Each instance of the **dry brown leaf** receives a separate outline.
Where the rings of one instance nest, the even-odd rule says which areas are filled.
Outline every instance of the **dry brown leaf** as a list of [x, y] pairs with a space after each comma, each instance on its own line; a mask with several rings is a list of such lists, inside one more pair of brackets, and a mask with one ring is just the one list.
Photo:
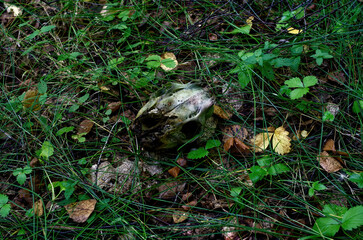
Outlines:
[[249, 152], [249, 147], [246, 145], [241, 141], [237, 138], [234, 138], [234, 145], [237, 151], [241, 153], [244, 153]]
[[29, 89], [25, 94], [24, 98], [22, 102], [24, 107], [27, 108], [33, 108], [31, 109], [35, 111], [40, 110], [40, 104], [38, 103], [40, 94], [38, 94], [38, 90], [34, 89]]
[[89, 120], [85, 119], [87, 120], [83, 120], [80, 124], [78, 128], [78, 130], [77, 134], [79, 135], [84, 133], [87, 134], [90, 132], [94, 124], [93, 121]]
[[172, 70], [178, 66], [178, 60], [177, 62], [176, 57], [173, 53], [167, 52], [161, 55], [161, 60], [168, 59], [170, 59], [174, 61], [175, 65], [176, 66], [172, 68], [165, 66], [162, 62], [160, 66], [163, 70], [168, 71]]
[[281, 155], [283, 155], [290, 152], [291, 150], [291, 139], [288, 137], [289, 133], [290, 132], [286, 131], [284, 127], [280, 127], [276, 129], [272, 138], [273, 150], [274, 148], [275, 152]]
[[190, 202], [189, 202], [181, 207], [183, 208], [183, 209], [187, 211], [191, 209], [192, 207], [196, 206], [198, 202], [196, 201], [198, 200], [194, 200]]
[[43, 203], [41, 199], [39, 199], [39, 200], [35, 202], [33, 206], [34, 214], [38, 216], [39, 217], [43, 215], [44, 211], [43, 207]]
[[176, 178], [179, 174], [180, 172], [180, 168], [176, 166], [168, 170], [168, 173], [174, 177]]
[[227, 139], [224, 143], [224, 149], [226, 152], [229, 151], [232, 146], [233, 146], [234, 142], [234, 137], [231, 137]]
[[218, 39], [218, 38], [217, 34], [213, 33], [209, 33], [208, 36], [209, 40], [212, 41], [217, 41]]
[[115, 112], [119, 109], [122, 104], [121, 101], [117, 101], [119, 102], [113, 102], [109, 104], [108, 103], [107, 110], [109, 109], [113, 112]]
[[231, 113], [227, 112], [228, 111], [222, 109], [220, 106], [216, 105], [214, 105], [213, 113], [219, 117], [223, 119], [231, 119], [229, 118], [233, 115]]
[[89, 200], [85, 200], [78, 202], [69, 204], [65, 206], [65, 208], [67, 211], [71, 219], [75, 222], [79, 223], [83, 223], [87, 220], [94, 210], [97, 200], [93, 199], [87, 199]]
[[333, 139], [328, 139], [323, 148], [323, 151], [331, 151], [336, 152], [335, 145], [335, 143]]
[[269, 127], [267, 130], [267, 132], [260, 133], [255, 136], [252, 143], [254, 146], [254, 151], [257, 152], [261, 152], [265, 150], [268, 146], [270, 142], [273, 135], [273, 131], [275, 130], [273, 127]]
[[246, 138], [248, 134], [248, 133], [247, 129], [242, 127], [239, 125], [231, 125], [223, 128], [222, 133], [223, 131], [223, 142], [227, 141], [230, 137], [238, 138], [239, 140], [244, 141]]
[[178, 157], [177, 162], [181, 167], [186, 167], [187, 165], [187, 160], [184, 158], [179, 158]]
[[176, 195], [184, 190], [186, 183], [173, 182], [169, 182], [158, 187], [159, 193], [160, 191], [159, 198], [166, 199], [175, 197]]
[[336, 172], [342, 169], [343, 168], [339, 161], [329, 155], [329, 153], [325, 151], [324, 151], [319, 154], [321, 155], [317, 157], [317, 159], [320, 165], [323, 169], [329, 173]]
[[186, 212], [181, 211], [178, 211], [174, 212], [172, 216], [173, 216], [173, 219], [174, 223], [180, 223], [184, 221], [188, 218], [188, 213]]
[[339, 72], [339, 71], [337, 72], [332, 72], [328, 74], [328, 79], [337, 83], [341, 85], [343, 85], [346, 81], [345, 74], [343, 72]]

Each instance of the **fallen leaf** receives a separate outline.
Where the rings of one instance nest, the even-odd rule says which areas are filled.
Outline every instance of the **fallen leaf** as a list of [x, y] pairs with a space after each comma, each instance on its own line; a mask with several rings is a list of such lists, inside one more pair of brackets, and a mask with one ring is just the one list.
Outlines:
[[121, 101], [117, 101], [119, 102], [113, 102], [109, 104], [108, 103], [107, 110], [109, 109], [113, 112], [115, 112], [119, 109], [122, 104]]
[[168, 173], [171, 175], [175, 178], [179, 175], [180, 172], [180, 168], [176, 166], [168, 170]]
[[173, 182], [169, 182], [158, 187], [159, 193], [160, 191], [159, 198], [166, 199], [175, 197], [177, 194], [184, 190], [186, 183]]
[[302, 130], [301, 132], [299, 129], [296, 133], [296, 137], [294, 134], [293, 139], [294, 141], [295, 139], [295, 141], [299, 139], [304, 139], [308, 136], [308, 132], [306, 130]]
[[[168, 71], [172, 70], [177, 67], [178, 63], [177, 59], [176, 61], [176, 57], [173, 53], [167, 52], [161, 55], [161, 60], [162, 62], [160, 66], [163, 70]], [[169, 61], [174, 62], [173, 67], [167, 66], [163, 63], [163, 60], [171, 60]]]
[[268, 146], [270, 142], [273, 135], [273, 131], [276, 130], [272, 127], [268, 127], [270, 128], [267, 128], [267, 132], [260, 133], [256, 135], [252, 141], [253, 141], [252, 144], [254, 147], [254, 151], [257, 152], [261, 152], [265, 150]]
[[174, 223], [179, 223], [183, 222], [188, 218], [188, 214], [187, 212], [177, 211], [175, 212], [174, 212], [172, 216], [173, 218]]
[[79, 223], [83, 223], [87, 220], [94, 210], [97, 200], [93, 199], [87, 199], [89, 200], [85, 200], [78, 202], [69, 204], [65, 206], [65, 208], [67, 211], [71, 219], [75, 222]]
[[43, 207], [43, 203], [41, 199], [39, 199], [39, 200], [35, 202], [33, 206], [34, 214], [38, 216], [39, 217], [43, 215], [44, 211]]
[[9, 13], [13, 12], [14, 17], [16, 17], [22, 15], [22, 11], [23, 12], [21, 8], [20, 8], [15, 5], [10, 4], [5, 2], [3, 2], [4, 5], [8, 13]]
[[183, 208], [183, 209], [187, 211], [191, 209], [191, 207], [192, 207], [196, 206], [198, 202], [196, 200], [192, 200], [194, 201], [189, 202], [181, 207]]
[[38, 90], [34, 89], [29, 89], [25, 94], [23, 101], [22, 101], [24, 108], [33, 108], [31, 109], [35, 111], [40, 110], [40, 105], [38, 101], [39, 101], [40, 94], [38, 94]]
[[346, 81], [345, 75], [344, 73], [339, 71], [340, 72], [332, 72], [328, 74], [328, 79], [337, 83], [341, 85], [343, 85]]
[[218, 36], [214, 33], [209, 33], [208, 36], [209, 40], [212, 41], [217, 41], [218, 40]]
[[248, 134], [248, 133], [247, 129], [242, 127], [239, 125], [230, 125], [232, 126], [227, 126], [222, 130], [223, 134], [223, 138], [222, 140], [223, 142], [227, 141], [230, 137], [238, 138], [239, 140], [244, 141], [246, 138]]
[[320, 165], [323, 169], [329, 173], [336, 172], [342, 169], [343, 168], [339, 161], [329, 155], [329, 153], [325, 151], [324, 151], [319, 154], [321, 155], [317, 157], [317, 159]]
[[227, 139], [224, 143], [224, 149], [226, 152], [229, 151], [232, 146], [233, 146], [234, 142], [234, 137], [231, 137]]
[[229, 118], [233, 115], [232, 114], [223, 109], [217, 105], [214, 105], [213, 113], [219, 117], [223, 119], [231, 119]]
[[179, 158], [178, 157], [177, 162], [181, 167], [183, 167], [187, 166], [187, 160], [184, 158]]
[[291, 27], [287, 29], [287, 30], [289, 34], [295, 34], [295, 35], [300, 33], [303, 31], [301, 30], [295, 29]]
[[334, 140], [332, 139], [328, 139], [323, 148], [323, 151], [331, 151], [336, 152]]
[[87, 120], [83, 120], [80, 124], [78, 128], [78, 130], [77, 134], [79, 135], [84, 133], [87, 134], [90, 132], [94, 124], [93, 121], [86, 119]]
[[290, 152], [291, 150], [291, 142], [290, 144], [291, 139], [288, 137], [289, 133], [290, 132], [286, 131], [284, 127], [280, 127], [276, 129], [273, 136], [272, 141], [273, 148], [278, 154], [283, 155]]

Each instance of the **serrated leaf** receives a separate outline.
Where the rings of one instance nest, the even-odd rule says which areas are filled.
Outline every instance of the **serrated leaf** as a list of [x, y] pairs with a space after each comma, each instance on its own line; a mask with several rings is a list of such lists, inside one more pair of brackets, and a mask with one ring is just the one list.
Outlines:
[[204, 157], [208, 155], [209, 151], [202, 147], [201, 147], [195, 150], [190, 151], [187, 156], [187, 158], [192, 159], [199, 159]]
[[242, 188], [240, 187], [233, 187], [235, 188], [231, 188], [230, 195], [233, 197], [238, 197], [242, 190]]
[[47, 83], [42, 80], [38, 83], [38, 93], [41, 94], [45, 94], [47, 90]]
[[8, 201], [8, 196], [3, 194], [0, 194], [0, 207], [4, 206]]
[[331, 237], [332, 237], [338, 232], [340, 227], [339, 223], [335, 220], [331, 218], [318, 218], [315, 223], [313, 227], [313, 229], [319, 233], [324, 236]]
[[289, 133], [290, 132], [286, 131], [284, 127], [280, 127], [276, 129], [272, 138], [272, 145], [275, 152], [281, 155], [283, 155], [290, 152], [291, 150], [291, 139], [288, 137]]
[[1, 217], [5, 217], [9, 214], [11, 209], [11, 205], [10, 204], [7, 204], [3, 205], [0, 209], [0, 215]]
[[219, 147], [221, 144], [222, 143], [218, 140], [215, 140], [211, 139], [207, 141], [205, 149], [207, 149], [207, 150], [215, 147]]
[[252, 166], [250, 169], [251, 173], [249, 173], [250, 180], [254, 183], [255, 183], [262, 179], [268, 174], [266, 170], [258, 166]]
[[252, 78], [251, 77], [251, 76], [248, 71], [242, 71], [238, 73], [238, 81], [242, 89], [246, 87], [248, 85]]
[[261, 167], [263, 167], [270, 166], [272, 162], [270, 157], [266, 156], [263, 157], [257, 160], [258, 165]]
[[40, 157], [45, 157], [43, 158], [47, 159], [51, 156], [53, 155], [54, 151], [53, 145], [48, 141], [45, 141], [42, 146], [41, 150]]
[[301, 79], [296, 77], [297, 78], [292, 78], [288, 80], [287, 80], [284, 82], [286, 86], [287, 85], [290, 88], [299, 88], [304, 87], [303, 83], [302, 83]]
[[309, 87], [313, 86], [317, 84], [318, 80], [315, 76], [306, 76], [305, 78], [304, 76], [303, 82], [305, 87]]
[[322, 211], [325, 214], [329, 216], [341, 216], [346, 213], [347, 209], [346, 207], [340, 206], [333, 204], [326, 204], [328, 205], [324, 205], [324, 207]]
[[299, 88], [292, 90], [290, 93], [290, 98], [293, 100], [298, 99], [302, 97], [307, 93], [309, 92], [309, 89], [307, 88]]
[[343, 229], [347, 230], [351, 230], [361, 226], [363, 225], [363, 206], [361, 205], [362, 206], [358, 206], [351, 208], [343, 215], [342, 224]]
[[21, 185], [23, 185], [25, 183], [26, 179], [26, 175], [23, 173], [21, 173], [17, 175], [17, 182]]

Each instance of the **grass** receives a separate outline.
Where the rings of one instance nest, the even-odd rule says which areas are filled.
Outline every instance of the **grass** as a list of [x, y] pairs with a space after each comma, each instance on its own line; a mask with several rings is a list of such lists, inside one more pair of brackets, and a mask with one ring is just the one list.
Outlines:
[[[317, 219], [325, 215], [322, 210], [328, 203], [350, 208], [361, 205], [360, 188], [349, 179], [347, 173], [362, 171], [362, 112], [355, 113], [352, 108], [355, 101], [363, 101], [361, 65], [361, 6], [358, 1], [320, 1], [311, 5], [294, 1], [254, 1], [244, 4], [233, 1], [214, 2], [210, 1], [172, 1], [167, 4], [163, 1], [110, 1], [110, 13], [106, 17], [99, 14], [105, 4], [92, 2], [63, 0], [49, 3], [22, 3], [23, 14], [15, 18], [0, 4], [0, 12], [3, 17], [0, 32], [1, 97], [0, 102], [0, 193], [8, 196], [11, 209], [7, 217], [0, 217], [0, 233], [2, 238], [80, 238], [91, 239], [119, 237], [123, 239], [223, 239], [271, 239], [325, 238], [312, 228]], [[291, 136], [298, 136], [298, 129], [310, 132], [306, 139], [292, 141], [292, 151], [284, 155], [277, 154], [271, 146], [262, 153], [235, 154], [224, 151], [223, 146], [210, 150], [208, 157], [194, 160], [188, 158], [186, 166], [180, 167], [176, 161], [187, 156], [190, 148], [205, 147], [203, 143], [163, 152], [143, 150], [133, 122], [138, 111], [148, 100], [151, 94], [169, 82], [187, 83], [195, 81], [208, 88], [218, 105], [234, 115], [228, 120], [218, 119], [218, 125], [211, 139], [222, 139], [222, 127], [229, 125], [240, 125], [248, 130], [250, 139], [265, 128], [284, 126]], [[135, 164], [133, 181], [112, 179], [108, 189], [103, 189], [91, 181], [91, 167], [98, 169], [101, 163], [108, 161], [117, 169], [126, 159]], [[345, 163], [343, 170], [330, 174], [318, 165], [317, 157], [328, 139], [334, 139], [335, 145]], [[313, 75], [320, 81], [301, 99], [291, 100], [288, 94], [280, 93], [285, 81], [294, 77], [304, 78]], [[263, 156], [268, 156], [274, 164], [281, 163], [289, 168], [288, 172], [275, 175], [270, 174], [252, 185], [248, 174]], [[249, 64], [247, 77], [238, 76], [247, 62], [237, 54], [242, 51], [253, 54], [265, 47], [266, 42], [276, 45], [264, 50], [262, 57], [274, 53], [280, 58], [288, 59], [284, 66], [279, 67], [266, 58], [262, 67], [258, 62]], [[96, 208], [85, 223], [75, 223], [63, 207], [70, 203], [88, 199], [97, 199]], [[146, 67], [145, 57], [153, 54], [160, 55], [165, 52], [174, 52], [179, 63], [178, 68], [170, 72]], [[305, 16], [300, 19], [292, 18], [287, 22], [290, 26], [304, 31], [297, 35], [275, 30], [276, 23], [280, 20], [284, 12], [298, 9], [305, 8]], [[87, 118], [95, 124], [82, 143], [72, 136], [77, 134], [80, 123]], [[333, 236], [324, 235], [326, 239], [359, 239], [359, 230], [341, 230]], [[30, 165], [32, 169], [24, 185], [19, 184], [12, 172]], [[48, 140], [54, 148], [54, 153], [40, 163], [31, 162], [40, 159], [42, 145]], [[333, 121], [322, 121], [328, 103], [340, 108]], [[248, 34], [231, 33], [236, 27], [244, 27], [249, 16], [254, 16], [252, 28]], [[318, 65], [313, 57], [318, 48], [334, 56]], [[308, 191], [315, 180], [328, 188], [310, 197]], [[30, 211], [40, 199], [44, 213], [38, 216]], [[26, 102], [28, 90], [38, 90], [38, 100]], [[167, 170], [178, 165], [182, 171], [174, 179]], [[145, 164], [157, 167], [159, 172], [153, 175], [144, 170]], [[109, 113], [107, 106], [121, 101], [120, 109]], [[290, 51], [293, 46], [302, 46], [304, 51], [295, 55]], [[293, 70], [292, 62], [295, 57], [301, 57], [297, 71]], [[187, 212], [188, 218], [184, 221], [175, 220], [180, 212]], [[183, 185], [174, 193], [166, 191], [173, 184]], [[69, 132], [57, 134], [63, 127], [75, 127]], [[60, 192], [57, 182], [62, 182], [65, 191]], [[327, 75], [337, 72], [332, 78]], [[127, 191], [122, 189], [129, 183]]]

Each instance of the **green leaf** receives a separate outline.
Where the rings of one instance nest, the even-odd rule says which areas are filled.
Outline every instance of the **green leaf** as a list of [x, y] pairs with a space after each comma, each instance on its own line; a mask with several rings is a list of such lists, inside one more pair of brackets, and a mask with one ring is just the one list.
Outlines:
[[250, 82], [252, 78], [248, 71], [244, 71], [242, 72], [243, 71], [239, 72], [237, 76], [238, 76], [238, 81], [242, 89], [246, 87]]
[[317, 231], [319, 233], [324, 236], [331, 237], [332, 237], [338, 232], [340, 227], [339, 223], [335, 220], [331, 218], [327, 218], [323, 217], [325, 218], [318, 218], [315, 223], [313, 227], [313, 230]]
[[156, 68], [160, 67], [161, 63], [160, 61], [150, 61], [146, 63], [147, 67], [152, 68]]
[[57, 27], [54, 25], [48, 25], [50, 26], [45, 26], [40, 29], [40, 32], [43, 33], [48, 32]]
[[351, 174], [349, 178], [348, 179], [353, 182], [355, 182], [358, 186], [359, 188], [363, 188], [363, 172], [359, 173], [360, 174], [356, 173]]
[[89, 97], [89, 95], [87, 92], [86, 94], [78, 99], [78, 102], [82, 104], [82, 103], [86, 102]]
[[166, 67], [171, 68], [175, 68], [176, 66], [176, 64], [174, 60], [169, 58], [167, 58], [162, 60], [161, 59], [161, 63], [165, 65]]
[[272, 162], [270, 157], [269, 156], [265, 156], [257, 160], [258, 165], [261, 167], [270, 166]]
[[210, 149], [215, 147], [219, 147], [221, 144], [222, 143], [218, 140], [214, 140], [210, 139], [211, 140], [208, 140], [206, 144], [205, 149]]
[[233, 187], [235, 188], [231, 188], [230, 195], [233, 197], [238, 197], [239, 195], [242, 191], [242, 187]]
[[45, 94], [47, 90], [47, 83], [42, 80], [38, 83], [38, 92], [41, 94]]
[[26, 166], [25, 168], [24, 166], [23, 172], [26, 174], [30, 174], [32, 172], [32, 168], [30, 166]]
[[300, 55], [303, 51], [303, 46], [301, 45], [293, 45], [291, 48], [291, 53], [293, 54]]
[[327, 188], [324, 184], [320, 183], [317, 181], [313, 183], [312, 186], [315, 190], [319, 190], [318, 191], [327, 189]]
[[7, 217], [10, 212], [11, 206], [10, 204], [7, 204], [3, 205], [0, 209], [0, 216], [5, 218], [6, 217]]
[[252, 182], [255, 183], [262, 179], [268, 174], [267, 171], [259, 166], [252, 166], [250, 169], [251, 173], [249, 173], [249, 176]]
[[34, 38], [40, 34], [40, 32], [41, 31], [37, 30], [35, 31], [31, 34], [26, 37], [25, 40], [30, 40]]
[[23, 185], [25, 183], [26, 179], [26, 175], [23, 173], [21, 173], [17, 175], [17, 182], [21, 185]]
[[3, 194], [0, 194], [0, 207], [4, 206], [8, 201], [8, 196]]
[[121, 19], [123, 21], [125, 21], [129, 19], [130, 10], [123, 10], [125, 11], [121, 11], [117, 17]]
[[309, 89], [307, 88], [296, 88], [298, 89], [294, 89], [292, 92], [291, 90], [290, 97], [292, 100], [301, 98], [304, 95], [309, 92]]
[[363, 225], [363, 206], [361, 205], [362, 206], [358, 206], [351, 208], [343, 215], [342, 224], [343, 229], [347, 230], [351, 230], [361, 226]]
[[334, 117], [335, 118], [333, 114], [329, 111], [325, 111], [323, 115], [322, 119], [324, 122], [327, 121], [332, 121], [330, 122], [334, 121]]
[[46, 159], [50, 159], [48, 158], [53, 155], [54, 151], [53, 145], [48, 141], [45, 141], [42, 146], [40, 155], [41, 159], [42, 157]]
[[326, 204], [328, 205], [324, 205], [324, 207], [322, 211], [326, 215], [335, 217], [337, 216], [341, 216], [346, 213], [347, 209], [348, 208], [340, 206], [333, 204]]
[[314, 188], [309, 188], [308, 194], [311, 198], [313, 196], [315, 192]]
[[108, 31], [115, 30], [113, 29], [120, 30], [128, 29], [128, 26], [124, 23], [119, 23], [121, 24], [117, 24], [108, 29]]
[[209, 151], [202, 147], [201, 147], [195, 150], [190, 151], [187, 156], [187, 158], [192, 159], [199, 159], [204, 157], [208, 155]]
[[316, 63], [320, 66], [323, 62], [323, 58], [316, 58]]
[[160, 62], [161, 61], [161, 57], [157, 55], [151, 55], [149, 56], [144, 60], [149, 61], [156, 61]]
[[74, 112], [79, 109], [80, 106], [77, 104], [72, 105], [69, 109], [70, 114], [71, 113]]
[[118, 58], [112, 59], [109, 61], [108, 62], [108, 67], [111, 69], [117, 69], [118, 65], [122, 63], [123, 62], [125, 58], [124, 57], [120, 57]]
[[309, 87], [313, 86], [317, 84], [318, 80], [315, 76], [306, 76], [305, 78], [304, 76], [303, 82], [305, 87]]
[[290, 88], [297, 88], [304, 87], [303, 83], [302, 83], [301, 79], [296, 77], [297, 78], [294, 78], [287, 80], [284, 82], [286, 86], [287, 85]]
[[290, 170], [285, 164], [279, 163], [278, 164], [272, 165], [272, 166], [268, 168], [268, 173], [271, 175], [277, 175], [285, 172], [289, 172]]
[[58, 130], [56, 134], [56, 136], [60, 136], [65, 133], [67, 133], [73, 131], [74, 127], [75, 126], [71, 126], [69, 127], [64, 127]]
[[363, 100], [356, 100], [358, 101], [354, 101], [352, 109], [354, 113], [358, 114], [359, 113], [363, 110]]
[[275, 58], [277, 59], [273, 59], [272, 64], [274, 64], [274, 67], [277, 68], [284, 67], [288, 67], [292, 66], [296, 64], [294, 61], [296, 59], [292, 58]]

